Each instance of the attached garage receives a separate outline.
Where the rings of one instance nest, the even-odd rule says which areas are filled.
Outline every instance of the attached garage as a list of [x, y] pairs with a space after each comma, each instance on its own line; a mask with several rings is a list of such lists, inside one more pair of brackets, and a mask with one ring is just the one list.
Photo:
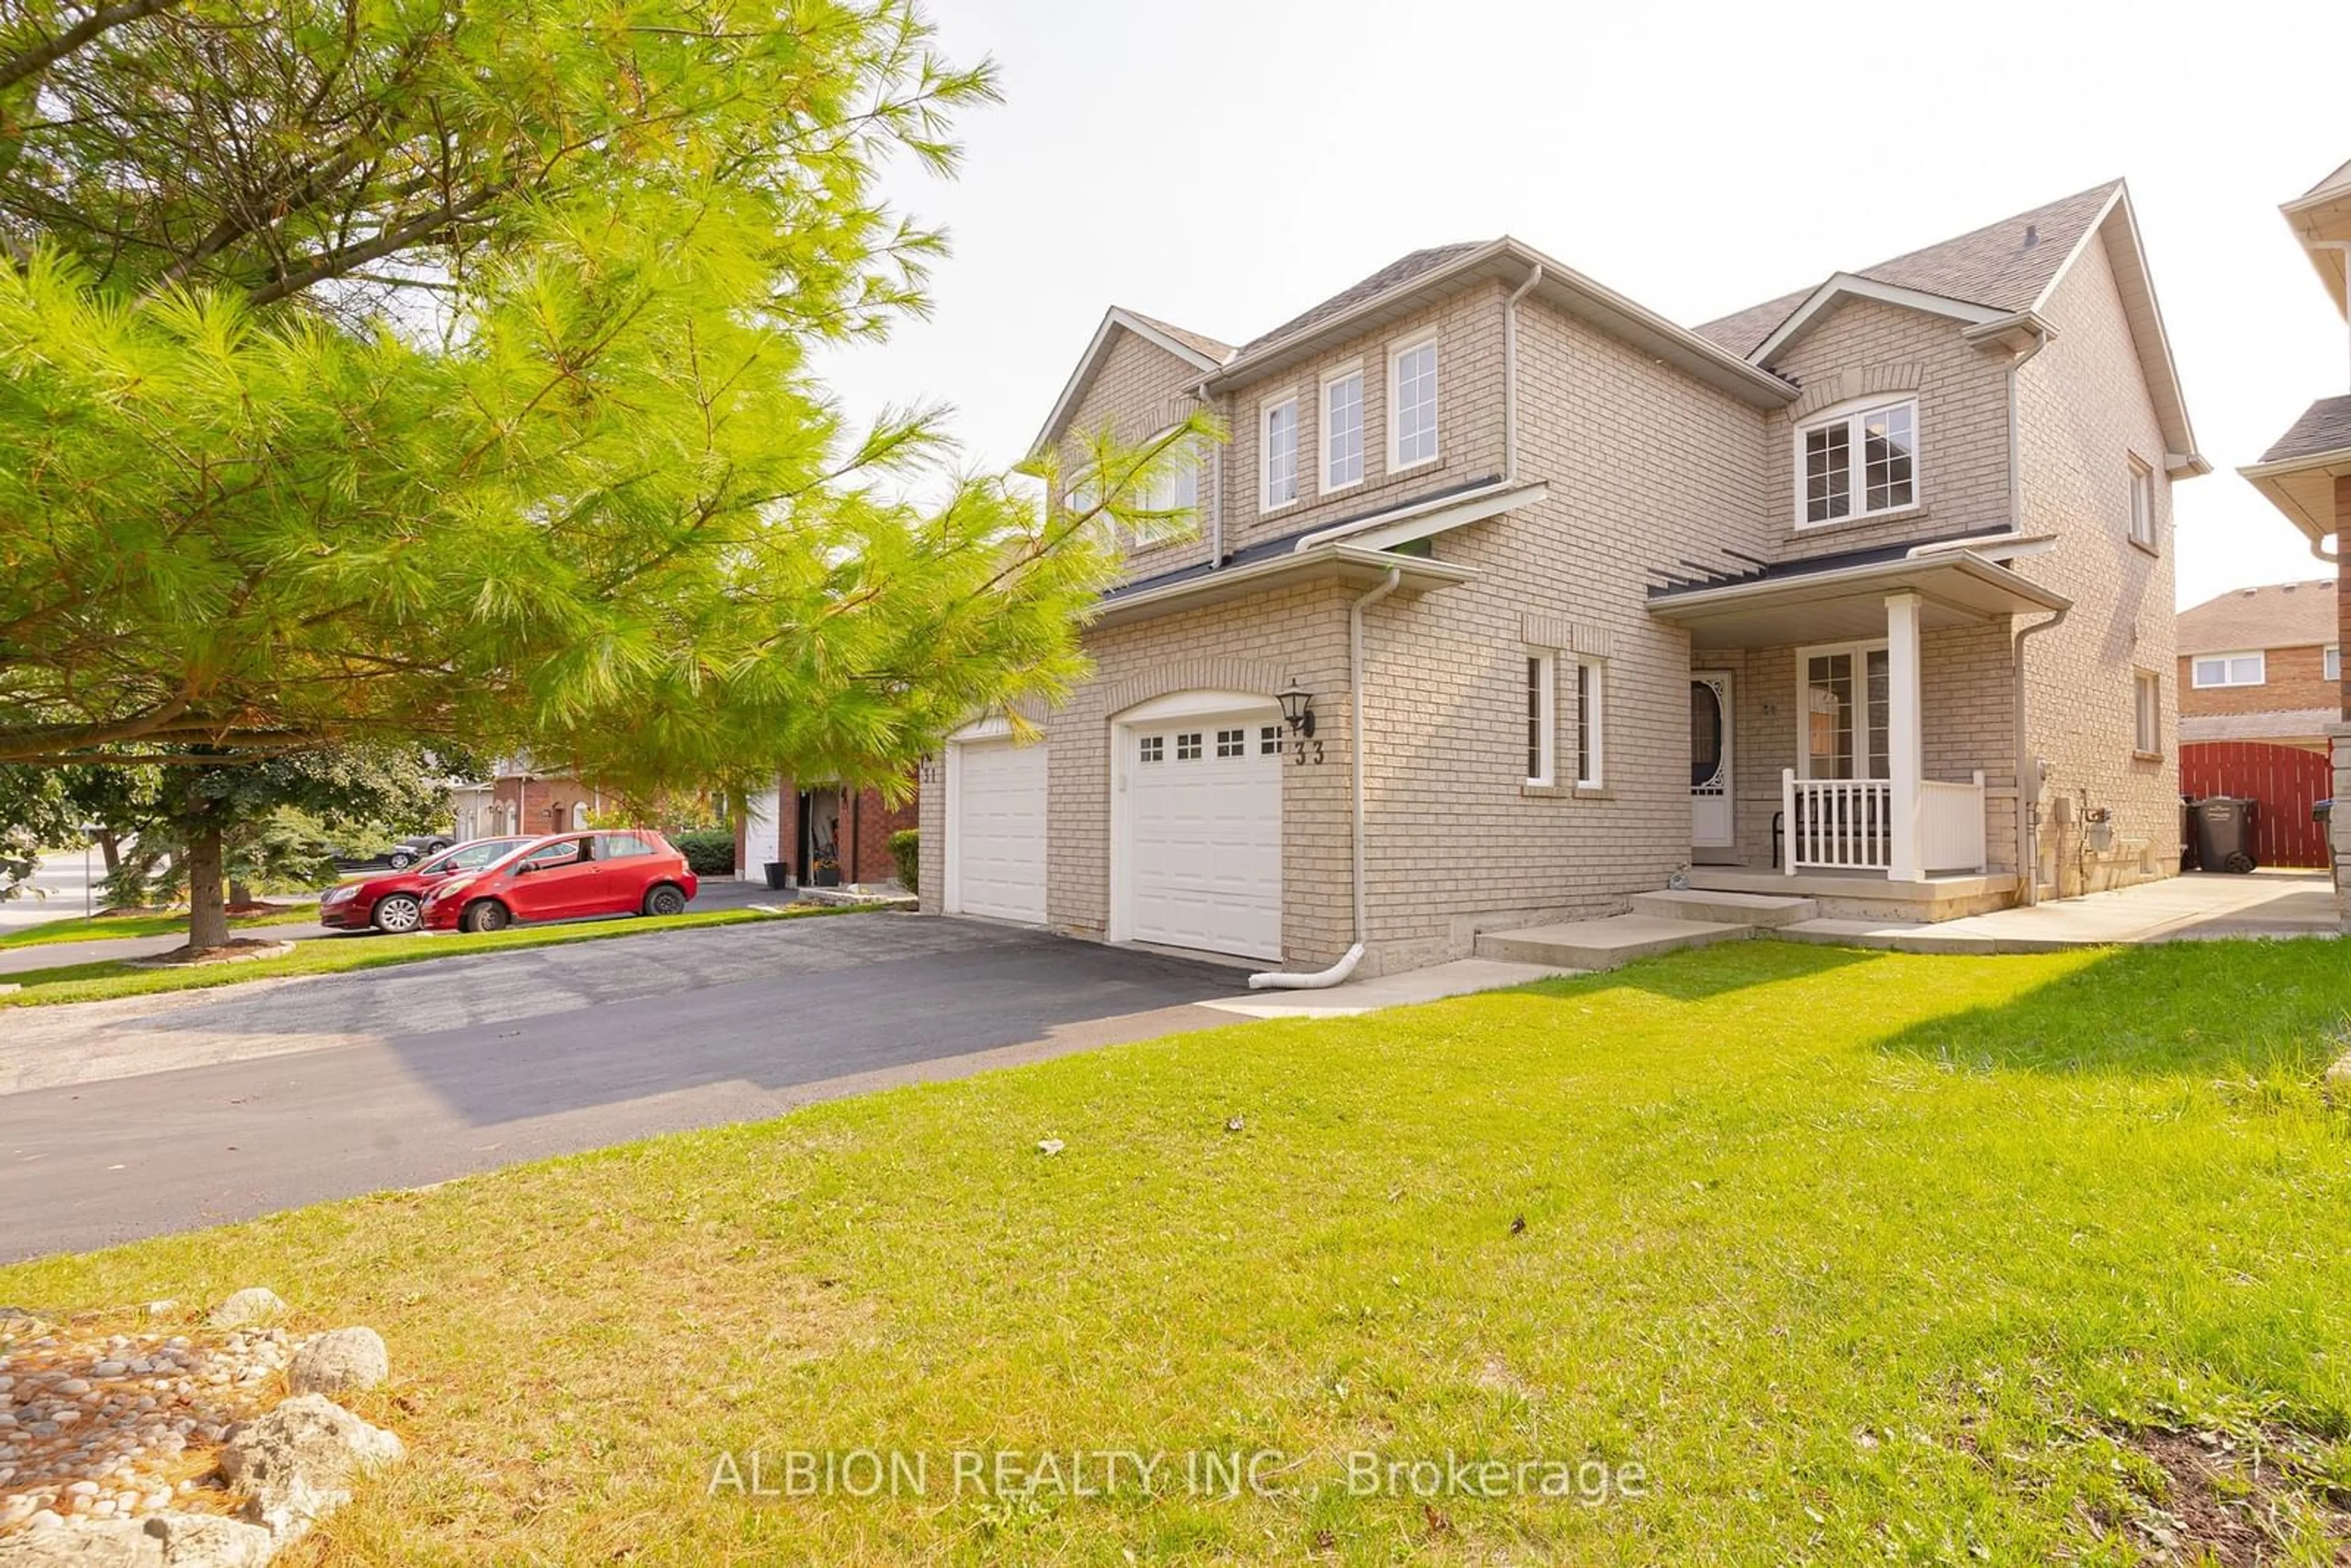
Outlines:
[[943, 906], [948, 911], [1038, 925], [1047, 919], [1047, 747], [1042, 744], [1018, 746], [1008, 737], [981, 733], [950, 744], [948, 785], [948, 851]]
[[1284, 730], [1273, 704], [1245, 694], [1188, 694], [1147, 704], [1113, 724], [1114, 771], [1112, 936], [1274, 961], [1283, 957], [1280, 819]]

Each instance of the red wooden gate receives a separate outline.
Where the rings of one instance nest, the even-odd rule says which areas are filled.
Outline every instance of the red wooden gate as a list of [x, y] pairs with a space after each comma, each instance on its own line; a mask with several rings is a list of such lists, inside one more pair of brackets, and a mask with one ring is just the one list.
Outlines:
[[2263, 866], [2325, 867], [2329, 862], [2325, 836], [2310, 814], [2314, 803], [2332, 794], [2332, 769], [2325, 754], [2290, 747], [2254, 742], [2201, 742], [2180, 746], [2180, 787], [2186, 794], [2199, 797], [2220, 794], [2252, 798], [2260, 802], [2255, 823], [2255, 858]]

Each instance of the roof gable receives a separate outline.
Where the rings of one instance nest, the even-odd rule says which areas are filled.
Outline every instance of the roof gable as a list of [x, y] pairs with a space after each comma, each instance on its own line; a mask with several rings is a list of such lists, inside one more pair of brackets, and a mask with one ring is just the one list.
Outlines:
[[1119, 333], [1126, 332], [1207, 374], [1215, 371], [1235, 356], [1235, 350], [1217, 340], [1123, 308], [1112, 307], [1107, 310], [1030, 447], [1031, 456], [1041, 451], [1055, 438], [1071, 413], [1083, 398]]
[[[2042, 300], [2124, 187], [2119, 179], [2039, 206], [1951, 238], [1830, 279], [1849, 278], [2007, 313], [2030, 309]], [[1697, 327], [1697, 333], [1750, 359], [1802, 308], [1820, 308], [1823, 287], [1798, 291]]]
[[1988, 330], [2011, 319], [2037, 330], [2046, 328], [2040, 316], [2081, 255], [2093, 242], [2105, 245], [2148, 390], [2164, 429], [2168, 469], [2177, 476], [2210, 472], [2197, 447], [2126, 184], [2118, 179], [1853, 273], [1836, 273], [1818, 287], [1763, 303], [1696, 328], [1697, 334], [1762, 366], [1846, 298], [1871, 298], [1940, 314]]

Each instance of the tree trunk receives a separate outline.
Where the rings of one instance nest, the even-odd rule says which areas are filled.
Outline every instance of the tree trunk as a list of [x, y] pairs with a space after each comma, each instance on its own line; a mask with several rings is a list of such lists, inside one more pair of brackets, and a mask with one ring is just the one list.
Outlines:
[[251, 890], [246, 883], [232, 879], [228, 884], [227, 901], [230, 907], [240, 907], [255, 902]]
[[185, 843], [190, 905], [189, 947], [195, 952], [225, 946], [229, 939], [229, 928], [224, 902], [225, 858], [222, 832], [215, 827], [207, 827], [191, 834]]
[[110, 829], [102, 829], [96, 835], [107, 875], [110, 879], [120, 871], [121, 848], [118, 834]]

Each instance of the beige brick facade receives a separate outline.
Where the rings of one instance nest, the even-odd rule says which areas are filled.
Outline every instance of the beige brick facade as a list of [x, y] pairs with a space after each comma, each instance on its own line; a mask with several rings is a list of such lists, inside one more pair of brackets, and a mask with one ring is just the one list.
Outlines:
[[[1692, 859], [1688, 683], [1694, 668], [1732, 673], [1737, 862], [1768, 865], [1783, 770], [1800, 743], [1799, 643], [1693, 653], [1689, 633], [1651, 613], [1649, 596], [1669, 579], [2007, 529], [2022, 491], [2023, 532], [2055, 538], [2015, 570], [2074, 599], [2066, 624], [2030, 643], [2030, 746], [2072, 805], [2042, 808], [2044, 879], [2071, 890], [2177, 870], [2169, 510], [2162, 438], [2102, 244], [2094, 241], [2048, 306], [2059, 335], [2016, 376], [2022, 465], [2011, 462], [2011, 351], [1969, 341], [1952, 317], [1864, 298], [1834, 305], [1773, 361], [1797, 395], [1746, 401], [1534, 296], [1518, 306], [1519, 481], [1548, 486], [1544, 499], [1436, 535], [1427, 552], [1478, 575], [1466, 584], [1379, 602], [1365, 614], [1366, 873], [1372, 972], [1464, 956], [1480, 929], [1617, 911]], [[1199, 538], [1153, 547], [1130, 561], [1134, 580], [1208, 559], [1211, 522], [1228, 553], [1505, 475], [1506, 287], [1483, 278], [1219, 394], [1214, 405], [1231, 429]], [[1110, 925], [1113, 718], [1138, 703], [1191, 689], [1270, 695], [1292, 677], [1315, 693], [1325, 762], [1282, 768], [1283, 943], [1291, 967], [1329, 962], [1351, 939], [1348, 607], [1361, 588], [1328, 581], [1092, 630], [1093, 678], [1042, 723], [1049, 751], [1048, 915], [1058, 929], [1100, 936]], [[2012, 625], [2004, 618], [1929, 629], [1921, 640], [1926, 778], [1987, 780], [1986, 848], [1992, 871], [2019, 865]], [[1920, 498], [1897, 516], [1820, 528], [1796, 527], [1797, 426], [1849, 400], [1904, 395], [1919, 402]], [[1123, 333], [1103, 354], [1064, 428], [1144, 437], [1194, 407], [1202, 371], [1140, 338]], [[1604, 692], [1603, 776], [1594, 788], [1526, 783], [1526, 659], [1548, 651], [1560, 657], [1558, 734], [1573, 737], [1573, 660], [1594, 659]], [[1439, 343], [1439, 459], [1400, 475], [1388, 469], [1389, 353], [1430, 331]], [[1364, 369], [1364, 480], [1333, 493], [1322, 487], [1322, 385], [1351, 363]], [[1299, 401], [1300, 499], [1274, 510], [1259, 505], [1259, 413], [1270, 398]], [[2165, 752], [2135, 758], [2131, 673], [2141, 666], [2165, 674]], [[2127, 464], [2135, 454], [2156, 470], [2159, 547], [2129, 544]], [[925, 906], [937, 908], [947, 830], [946, 791], [923, 790]], [[2116, 816], [2116, 848], [2093, 857], [2080, 828], [2081, 792]]]
[[[2027, 644], [2029, 753], [2047, 768], [2039, 816], [2039, 874], [2043, 884], [2066, 894], [2177, 873], [2179, 855], [2173, 517], [2162, 427], [2148, 393], [2106, 249], [2094, 239], [2059, 285], [2045, 312], [2060, 335], [2018, 372], [2024, 528], [2060, 536], [2061, 548], [2019, 562], [2019, 570], [2074, 601], [2065, 622]], [[2143, 669], [2161, 679], [2163, 732], [2157, 756], [2137, 756], [2133, 675]], [[2153, 473], [2155, 545], [2144, 548], [2130, 538], [2130, 465], [2135, 457]], [[2085, 808], [2112, 811], [2112, 847], [2102, 854], [2090, 849], [2077, 818]]]

